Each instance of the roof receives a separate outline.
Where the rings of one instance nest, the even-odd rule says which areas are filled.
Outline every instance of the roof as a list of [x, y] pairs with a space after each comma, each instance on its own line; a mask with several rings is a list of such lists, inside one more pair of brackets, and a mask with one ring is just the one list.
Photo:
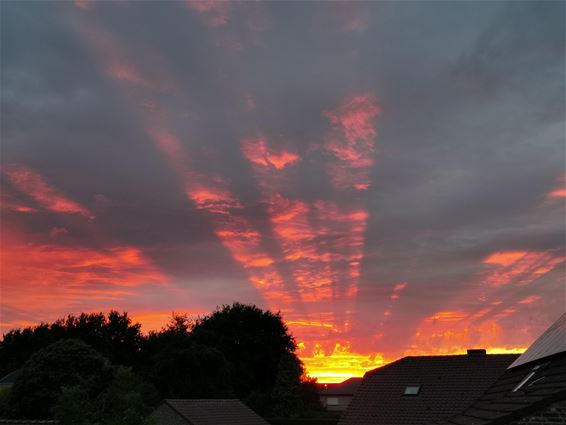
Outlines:
[[[154, 414], [159, 425], [175, 425], [179, 424], [202, 425], [268, 425], [268, 423], [240, 401], [237, 399], [166, 399]], [[171, 412], [175, 412], [175, 416], [171, 416]]]
[[48, 420], [30, 420], [26, 419], [22, 420], [12, 419], [0, 419], [0, 424], [3, 425], [56, 425], [60, 423], [58, 421]]
[[566, 351], [563, 347], [566, 340], [565, 314], [540, 337], [529, 348], [480, 398], [462, 413], [438, 423], [444, 425], [500, 425], [507, 424], [523, 417], [533, 414], [557, 401], [566, 400]]
[[[414, 425], [437, 421], [457, 414], [470, 405], [486, 391], [519, 355], [513, 354], [487, 355], [484, 350], [473, 350], [469, 355], [407, 357], [367, 373], [347, 409], [340, 419], [339, 425]], [[420, 389], [418, 395], [404, 395], [405, 388], [410, 385], [419, 385]]]
[[319, 384], [317, 390], [318, 395], [332, 396], [352, 396], [360, 385], [362, 378], [357, 377], [353, 377], [346, 380], [341, 383], [335, 384]]
[[566, 312], [561, 317], [557, 319], [555, 323], [546, 330], [515, 362], [510, 365], [510, 368], [526, 364], [551, 355], [566, 351]]
[[9, 373], [0, 379], [0, 385], [5, 385], [3, 386], [9, 385], [13, 385], [16, 379], [19, 375], [21, 371], [21, 369], [17, 369]]
[[527, 366], [509, 369], [489, 390], [461, 414], [437, 423], [441, 425], [498, 425], [507, 424], [523, 417], [535, 413], [558, 400], [566, 400], [566, 354], [561, 354], [538, 364], [539, 368], [535, 372], [524, 384], [520, 389], [513, 391], [520, 383], [532, 373], [535, 366]]

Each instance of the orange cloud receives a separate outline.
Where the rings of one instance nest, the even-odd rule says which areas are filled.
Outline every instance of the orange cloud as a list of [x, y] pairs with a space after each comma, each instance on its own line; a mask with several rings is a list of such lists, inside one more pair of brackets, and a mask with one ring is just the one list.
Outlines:
[[324, 112], [323, 114], [333, 126], [333, 131], [326, 137], [325, 149], [334, 154], [336, 160], [329, 165], [329, 172], [331, 180], [335, 186], [340, 189], [354, 188], [358, 190], [363, 190], [368, 188], [370, 184], [370, 172], [373, 165], [373, 158], [377, 133], [375, 126], [375, 120], [381, 111], [374, 97], [367, 95], [361, 95], [349, 99], [337, 110]]
[[[147, 112], [143, 111], [142, 116], [146, 117], [148, 123], [145, 129], [153, 143], [165, 157], [184, 186], [186, 196], [202, 211], [209, 214], [216, 234], [235, 260], [248, 270], [249, 281], [261, 292], [266, 299], [287, 302], [292, 298], [285, 292], [283, 279], [273, 267], [274, 261], [260, 248], [260, 235], [253, 228], [252, 224], [242, 215], [242, 206], [237, 197], [232, 194], [227, 184], [218, 177], [203, 175], [192, 169], [190, 159], [183, 144], [165, 125], [165, 110], [158, 116], [146, 116]], [[124, 59], [128, 57], [126, 49], [111, 35], [87, 26], [87, 30], [82, 31], [104, 66], [109, 71], [109, 76], [116, 81], [131, 83], [135, 86], [156, 91], [170, 88], [172, 86], [163, 82], [168, 80], [148, 78], [137, 69], [131, 66], [132, 62]], [[218, 14], [228, 7], [227, 3], [218, 2], [190, 1], [186, 5], [216, 20]], [[274, 160], [278, 166], [289, 161], [288, 156], [279, 157], [275, 155]], [[152, 101], [150, 111], [156, 110], [157, 105]]]
[[[3, 172], [14, 186], [26, 195], [32, 198], [39, 204], [50, 211], [71, 214], [79, 214], [91, 220], [95, 218], [94, 214], [76, 202], [71, 200], [50, 185], [37, 173], [28, 167], [16, 165], [9, 165], [3, 168]], [[19, 208], [20, 212], [32, 212], [33, 210], [26, 207]]]
[[328, 265], [323, 264], [323, 257], [316, 243], [317, 234], [313, 228], [309, 218], [311, 207], [305, 201], [294, 200], [284, 196], [280, 193], [287, 180], [290, 165], [294, 164], [300, 159], [298, 155], [287, 151], [276, 151], [268, 146], [268, 140], [263, 136], [243, 139], [241, 143], [242, 153], [253, 167], [264, 201], [267, 205], [273, 232], [282, 249], [284, 260], [292, 264], [292, 272], [294, 280], [302, 301], [307, 302], [329, 300], [333, 295], [333, 281], [329, 275]]
[[337, 204], [330, 202], [319, 201], [314, 204], [320, 234], [331, 255], [331, 260], [338, 266], [346, 266], [347, 273], [337, 277], [341, 287], [338, 296], [346, 299], [354, 297], [357, 293], [357, 286], [360, 274], [360, 266], [363, 255], [367, 214], [366, 210], [344, 210], [339, 208]]
[[51, 284], [55, 286], [65, 283], [72, 285], [82, 286], [86, 288], [90, 285], [105, 284], [114, 286], [133, 287], [148, 283], [163, 283], [165, 279], [164, 275], [160, 272], [146, 259], [138, 248], [125, 246], [118, 246], [100, 250], [77, 247], [69, 248], [50, 245], [40, 245], [29, 243], [8, 245], [2, 250], [3, 278], [11, 282], [41, 283], [41, 286]]
[[557, 189], [550, 192], [549, 192], [547, 196], [550, 198], [565, 198], [566, 196], [566, 189]]
[[303, 320], [290, 320], [285, 322], [287, 325], [295, 327], [299, 326], [314, 327], [320, 327], [332, 329], [334, 328], [334, 325], [331, 323]]
[[399, 292], [406, 288], [407, 284], [407, 282], [402, 282], [395, 285], [393, 291], [395, 292]]
[[265, 167], [273, 167], [278, 170], [282, 169], [299, 161], [300, 157], [296, 153], [285, 151], [276, 152], [269, 149], [267, 145], [267, 139], [262, 136], [255, 138], [250, 138], [244, 139], [241, 143], [243, 154], [251, 163]]
[[11, 211], [19, 213], [34, 213], [38, 212], [38, 209], [34, 208], [19, 201], [14, 201], [11, 197], [7, 195], [6, 190], [2, 190], [0, 193], [0, 207], [2, 210]]
[[[108, 33], [87, 25], [77, 29], [85, 38], [109, 76], [127, 90], [128, 97], [132, 101], [143, 119], [145, 131], [154, 145], [164, 156], [184, 187], [186, 197], [201, 211], [207, 215], [211, 222], [216, 235], [235, 261], [245, 269], [248, 275], [248, 279], [258, 290], [275, 310], [283, 309], [292, 298], [285, 288], [285, 283], [276, 268], [274, 259], [269, 256], [261, 246], [261, 235], [254, 229], [250, 220], [245, 217], [242, 204], [230, 189], [228, 184], [217, 176], [205, 175], [196, 171], [193, 167], [185, 146], [174, 133], [168, 130], [167, 119], [167, 110], [153, 100], [147, 101], [148, 93], [154, 98], [157, 92], [169, 89], [178, 85], [169, 83], [170, 79], [159, 78], [153, 73], [142, 72], [131, 59], [126, 48]], [[227, 2], [201, 1], [188, 1], [186, 6], [203, 14], [210, 25], [222, 25], [227, 17], [227, 12], [230, 6]], [[281, 168], [294, 161], [294, 157], [287, 153], [272, 153], [268, 159], [275, 168]]]
[[[103, 249], [98, 249], [78, 246], [74, 247], [66, 247], [32, 242], [21, 235], [16, 235], [12, 232], [8, 236], [4, 231], [0, 253], [0, 279], [2, 283], [2, 310], [15, 312], [28, 318], [33, 316], [35, 320], [53, 320], [65, 313], [85, 311], [90, 311], [94, 308], [100, 309], [102, 305], [112, 309], [117, 303], [121, 305], [137, 294], [140, 287], [148, 285], [168, 285], [168, 278], [135, 247], [119, 245]], [[7, 324], [1, 330], [8, 330], [13, 325]]]
[[286, 291], [283, 279], [275, 268], [275, 260], [268, 255], [261, 247], [261, 235], [253, 227], [252, 223], [242, 215], [243, 205], [231, 191], [227, 183], [218, 176], [209, 176], [198, 173], [191, 169], [190, 161], [185, 149], [179, 139], [173, 134], [164, 130], [151, 130], [150, 135], [155, 144], [168, 160], [185, 185], [185, 193], [198, 209], [208, 214], [213, 224], [215, 234], [230, 253], [233, 258], [247, 270], [249, 280], [260, 292], [266, 300], [275, 301], [280, 301], [283, 305], [292, 299]]
[[547, 194], [548, 199], [549, 198], [556, 199], [566, 198], [566, 173], [564, 174], [563, 174], [559, 180], [560, 181], [559, 186], [559, 187], [553, 190]]
[[532, 295], [532, 296], [527, 297], [520, 301], [519, 300], [519, 304], [524, 304], [528, 305], [532, 304], [540, 299], [541, 297], [536, 295]]
[[464, 311], [440, 311], [423, 320], [417, 328], [409, 346], [405, 351], [403, 355], [441, 355], [465, 353], [467, 349], [476, 347], [483, 348], [495, 346], [501, 339], [503, 330], [496, 320], [490, 320], [475, 324], [466, 320], [470, 315]]
[[514, 251], [510, 252], [497, 252], [492, 254], [482, 261], [486, 264], [494, 264], [506, 266], [512, 264], [521, 258], [528, 254], [527, 252], [521, 251]]
[[362, 166], [371, 165], [371, 159], [367, 158], [367, 154], [373, 152], [375, 139], [377, 135], [373, 122], [375, 118], [379, 114], [380, 110], [376, 103], [375, 99], [369, 96], [356, 96], [345, 103], [339, 110], [325, 112], [324, 114], [330, 121], [340, 132], [344, 137], [342, 141], [335, 138], [331, 138], [326, 146], [327, 150], [331, 151], [341, 160], [353, 162], [357, 162]]
[[495, 267], [492, 271], [488, 271], [485, 275], [484, 280], [488, 285], [499, 286], [506, 285], [512, 283], [524, 285], [531, 282], [550, 271], [563, 262], [565, 257], [546, 252], [533, 252], [511, 251], [509, 252], [499, 252], [492, 254], [483, 260], [483, 263]]
[[[400, 297], [400, 293], [406, 288], [407, 284], [406, 282], [402, 282], [395, 285], [390, 296], [391, 301], [392, 300], [396, 300]], [[391, 307], [391, 304], [388, 308], [389, 311]]]

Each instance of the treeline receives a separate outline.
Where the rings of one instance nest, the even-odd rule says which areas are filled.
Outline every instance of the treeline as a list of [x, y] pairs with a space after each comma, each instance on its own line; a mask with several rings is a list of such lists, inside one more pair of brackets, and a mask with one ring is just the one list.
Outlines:
[[52, 323], [9, 331], [0, 343], [0, 375], [5, 375], [15, 370], [19, 371], [13, 388], [0, 394], [0, 417], [35, 419], [57, 418], [64, 424], [95, 424], [130, 425], [148, 423], [147, 416], [163, 398], [238, 398], [262, 416], [289, 417], [308, 417], [320, 410], [313, 380], [307, 378], [303, 365], [296, 355], [296, 344], [279, 314], [261, 310], [255, 306], [235, 303], [218, 309], [209, 315], [194, 320], [176, 314], [162, 330], [143, 335], [139, 323], [133, 323], [127, 314], [118, 312], [72, 315]]

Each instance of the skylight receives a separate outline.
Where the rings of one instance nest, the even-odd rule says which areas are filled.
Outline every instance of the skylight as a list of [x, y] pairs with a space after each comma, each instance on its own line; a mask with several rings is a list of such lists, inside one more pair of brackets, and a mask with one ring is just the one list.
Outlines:
[[416, 396], [419, 394], [421, 387], [421, 385], [408, 385], [405, 387], [404, 394], [402, 395], [409, 396]]
[[539, 366], [535, 366], [532, 370], [512, 391], [513, 392], [515, 392], [522, 388], [536, 373], [537, 369], [539, 369]]

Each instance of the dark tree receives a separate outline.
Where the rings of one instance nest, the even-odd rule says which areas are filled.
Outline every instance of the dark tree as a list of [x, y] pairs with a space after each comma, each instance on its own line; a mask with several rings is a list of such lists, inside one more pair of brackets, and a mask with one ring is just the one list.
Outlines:
[[144, 338], [141, 332], [141, 325], [132, 322], [126, 313], [121, 314], [116, 311], [110, 311], [107, 317], [102, 313], [83, 313], [78, 316], [70, 315], [51, 324], [41, 324], [37, 326], [8, 332], [0, 343], [0, 375], [2, 376], [21, 367], [35, 352], [59, 340], [72, 338], [82, 340], [105, 356], [114, 364], [133, 366], [138, 362], [140, 351]]
[[61, 425], [92, 425], [94, 422], [94, 404], [86, 390], [79, 386], [75, 386], [71, 387], [63, 387], [60, 395], [53, 409], [55, 419], [57, 419]]
[[151, 332], [143, 348], [143, 366], [139, 369], [146, 379], [154, 384], [163, 398], [224, 398], [233, 396], [232, 377], [232, 367], [223, 354], [217, 349], [196, 343], [190, 331], [191, 325], [186, 317], [177, 315], [172, 318], [170, 323], [160, 332]]
[[111, 368], [107, 359], [88, 345], [79, 340], [68, 339], [56, 342], [33, 355], [26, 363], [22, 369], [11, 390], [10, 395], [11, 414], [17, 417], [45, 419], [53, 416], [53, 408], [64, 388], [80, 387], [90, 398], [102, 392], [111, 380]]
[[4, 376], [13, 371], [19, 368], [37, 351], [53, 343], [55, 340], [49, 325], [43, 323], [34, 327], [27, 327], [23, 329], [16, 329], [11, 331], [4, 335], [2, 341], [0, 341], [0, 376]]
[[55, 418], [63, 425], [93, 425], [97, 424], [112, 425], [148, 425], [152, 423], [148, 418], [160, 400], [152, 387], [143, 381], [128, 368], [120, 366], [113, 369], [113, 378], [108, 387], [93, 399], [86, 390], [79, 386], [63, 388], [62, 392], [54, 408]]
[[144, 425], [150, 423], [148, 417], [158, 404], [160, 399], [152, 386], [146, 383], [129, 368], [119, 366], [114, 368], [113, 379], [109, 386], [96, 399], [94, 405], [95, 406], [93, 414], [96, 423], [108, 425]]
[[82, 314], [78, 316], [69, 315], [66, 319], [61, 319], [50, 326], [54, 339], [73, 338], [82, 340], [100, 352], [114, 364], [130, 366], [136, 362], [143, 339], [141, 332], [141, 324], [133, 323], [126, 313], [121, 313], [113, 310], [108, 313], [107, 317], [102, 313]]
[[265, 411], [267, 401], [265, 395], [270, 395], [276, 383], [282, 356], [290, 356], [296, 358], [295, 353], [296, 345], [280, 315], [268, 311], [264, 311], [255, 306], [236, 303], [230, 306], [226, 305], [211, 314], [200, 319], [194, 325], [192, 332], [194, 339], [202, 344], [214, 347], [221, 351], [234, 366], [234, 386], [237, 397], [246, 401], [253, 408], [260, 412]]
[[[262, 415], [301, 416], [319, 407], [313, 382], [305, 378], [303, 365], [295, 354], [296, 345], [279, 313], [264, 311], [255, 306], [236, 303], [218, 309], [214, 312], [193, 322], [185, 316], [176, 315], [163, 330], [142, 336], [139, 324], [133, 324], [127, 314], [113, 311], [106, 316], [101, 313], [70, 316], [52, 323], [9, 332], [0, 343], [0, 367], [4, 374], [23, 366], [22, 371], [7, 399], [0, 406], [9, 406], [11, 416], [23, 418], [50, 418], [55, 413], [62, 423], [127, 425], [142, 422], [148, 406], [153, 406], [141, 378], [153, 386], [161, 398], [215, 398], [238, 397]], [[117, 423], [112, 417], [121, 418]]]
[[277, 378], [272, 392], [273, 408], [272, 412], [275, 417], [298, 417], [302, 415], [304, 411], [304, 405], [302, 399], [302, 384], [301, 380], [304, 375], [304, 369], [300, 361], [296, 356], [286, 353], [281, 356], [279, 363]]

